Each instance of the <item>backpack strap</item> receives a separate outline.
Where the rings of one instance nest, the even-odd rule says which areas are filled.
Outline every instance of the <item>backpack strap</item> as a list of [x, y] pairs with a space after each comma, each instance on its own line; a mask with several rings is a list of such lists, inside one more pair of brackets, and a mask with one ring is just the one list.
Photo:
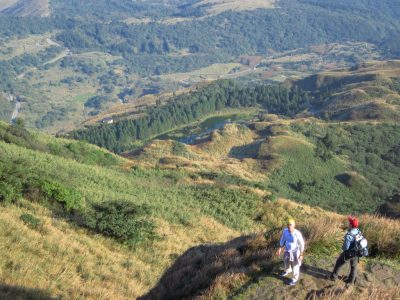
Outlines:
[[348, 231], [346, 235], [349, 235], [353, 237], [354, 239], [357, 235], [361, 235], [362, 237], [362, 233], [357, 227], [358, 233], [356, 234], [352, 234], [351, 231]]
[[357, 242], [356, 238], [359, 234], [360, 235], [362, 236], [361, 232], [357, 227], [358, 232], [355, 234], [351, 233], [350, 229], [346, 234], [346, 236], [348, 235], [352, 237], [353, 239], [351, 243], [350, 244], [350, 248], [347, 250], [345, 250], [349, 253], [353, 252], [357, 246]]

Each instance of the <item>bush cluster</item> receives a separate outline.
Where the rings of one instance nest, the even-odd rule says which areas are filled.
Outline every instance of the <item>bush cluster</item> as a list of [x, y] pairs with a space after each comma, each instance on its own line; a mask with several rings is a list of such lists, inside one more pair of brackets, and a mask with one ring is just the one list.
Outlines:
[[25, 213], [20, 216], [20, 220], [23, 221], [24, 224], [33, 229], [37, 230], [41, 229], [42, 223], [40, 219], [28, 213]]
[[82, 205], [82, 196], [79, 192], [60, 183], [55, 181], [47, 180], [41, 184], [41, 189], [47, 199], [54, 201], [60, 204], [68, 211], [79, 210]]
[[155, 226], [148, 219], [150, 212], [149, 208], [145, 206], [140, 206], [128, 201], [124, 201], [109, 201], [93, 204], [92, 209], [82, 214], [81, 219], [82, 225], [98, 233], [114, 238], [119, 241], [128, 245], [133, 245], [148, 240], [154, 239], [156, 235], [155, 232]]

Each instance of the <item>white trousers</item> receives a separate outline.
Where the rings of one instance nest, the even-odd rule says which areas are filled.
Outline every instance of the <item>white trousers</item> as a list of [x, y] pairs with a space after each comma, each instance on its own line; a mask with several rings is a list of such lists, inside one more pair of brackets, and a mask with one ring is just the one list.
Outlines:
[[291, 256], [289, 252], [285, 252], [284, 255], [284, 264], [285, 272], [289, 273], [293, 272], [293, 278], [296, 282], [299, 278], [300, 272], [301, 261], [299, 258], [299, 253], [294, 253], [294, 256], [292, 253], [292, 262], [291, 260]]

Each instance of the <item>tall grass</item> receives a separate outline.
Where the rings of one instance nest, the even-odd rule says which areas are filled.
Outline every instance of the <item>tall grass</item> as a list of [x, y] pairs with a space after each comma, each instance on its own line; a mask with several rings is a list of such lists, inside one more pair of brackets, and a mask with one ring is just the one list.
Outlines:
[[360, 228], [367, 239], [369, 243], [369, 248], [372, 256], [385, 257], [400, 259], [400, 221], [396, 220], [388, 219], [383, 217], [371, 215], [363, 215], [360, 219], [361, 224]]
[[121, 168], [109, 168], [78, 163], [74, 160], [35, 151], [0, 142], [0, 150], [5, 158], [16, 160], [18, 158], [23, 160], [26, 172], [34, 174], [42, 178], [51, 178], [79, 191], [85, 200], [86, 204], [107, 201], [127, 200], [139, 205], [146, 204], [151, 208], [152, 215], [174, 223], [188, 223], [192, 219], [204, 214], [215, 218], [222, 223], [235, 229], [245, 230], [250, 228], [254, 222], [252, 220], [256, 206], [260, 200], [258, 196], [244, 191], [208, 186], [182, 184], [174, 179], [177, 172], [164, 170], [147, 170], [139, 169], [125, 170]]

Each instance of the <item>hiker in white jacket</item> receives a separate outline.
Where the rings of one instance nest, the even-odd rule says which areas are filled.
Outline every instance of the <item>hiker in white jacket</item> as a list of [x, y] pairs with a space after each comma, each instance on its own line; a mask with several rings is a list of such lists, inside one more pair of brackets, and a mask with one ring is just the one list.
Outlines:
[[280, 246], [277, 252], [277, 255], [280, 256], [283, 249], [285, 249], [283, 258], [285, 271], [280, 275], [285, 276], [293, 272], [293, 277], [289, 284], [291, 285], [295, 285], [299, 279], [301, 263], [303, 259], [304, 247], [304, 240], [301, 232], [295, 229], [295, 222], [292, 218], [288, 220], [287, 228], [284, 229], [280, 240]]

